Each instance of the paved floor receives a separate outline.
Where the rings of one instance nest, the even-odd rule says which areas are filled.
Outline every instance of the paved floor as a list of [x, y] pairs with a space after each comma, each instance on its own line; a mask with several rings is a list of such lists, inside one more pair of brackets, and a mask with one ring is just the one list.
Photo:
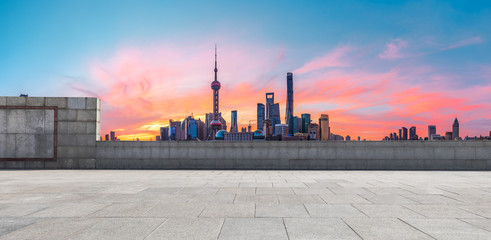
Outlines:
[[491, 239], [491, 172], [340, 171], [128, 171], [56, 170], [52, 171], [0, 171], [0, 239], [201, 239], [407, 239]]

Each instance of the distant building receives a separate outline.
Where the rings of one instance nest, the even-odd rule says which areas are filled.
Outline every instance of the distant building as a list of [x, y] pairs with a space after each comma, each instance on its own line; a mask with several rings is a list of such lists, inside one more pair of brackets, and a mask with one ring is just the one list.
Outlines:
[[400, 140], [408, 140], [408, 129], [405, 127], [403, 127], [401, 128], [402, 132], [402, 139]]
[[184, 135], [184, 139], [182, 140], [196, 140], [196, 139], [198, 136], [198, 128], [196, 120], [191, 116], [187, 116], [189, 117], [185, 118], [181, 125], [182, 132]]
[[269, 92], [271, 93], [266, 93], [266, 119], [270, 119], [271, 121], [273, 118], [274, 112], [273, 108], [274, 102], [274, 92]]
[[287, 98], [285, 116], [285, 123], [289, 126], [288, 133], [293, 135], [295, 133], [294, 128], [296, 128], [296, 125], [294, 125], [293, 120], [294, 107], [293, 92], [293, 75], [290, 71], [287, 74]]
[[398, 130], [399, 134], [398, 135], [398, 139], [396, 140], [402, 140], [402, 128]]
[[180, 141], [185, 139], [185, 136], [182, 130], [180, 121], [173, 121], [172, 119], [170, 120], [169, 121], [169, 140], [174, 141]]
[[288, 135], [293, 135], [297, 133], [302, 133], [302, 119], [296, 116], [294, 116], [293, 119], [292, 123], [293, 125], [293, 133]]
[[229, 132], [225, 132], [224, 135], [224, 140], [227, 141], [252, 141], [253, 139], [253, 132], [232, 132], [234, 133]]
[[428, 139], [431, 140], [432, 140], [431, 135], [437, 134], [436, 133], [436, 126], [434, 125], [428, 125]]
[[446, 132], [445, 135], [445, 140], [452, 140], [452, 134], [454, 133], [450, 132]]
[[394, 133], [390, 133], [390, 140], [395, 140], [393, 134]]
[[347, 140], [345, 141], [351, 141], [351, 138], [348, 134], [345, 139]]
[[326, 114], [321, 114], [321, 116], [319, 119], [319, 127], [320, 139], [323, 141], [327, 141], [330, 139], [330, 135], [329, 116]]
[[308, 127], [311, 122], [311, 115], [307, 113], [303, 113], [305, 114], [301, 114], [302, 122], [302, 128], [301, 132], [304, 133], [308, 133]]
[[206, 140], [206, 126], [204, 122], [200, 119], [196, 120], [196, 121], [198, 133], [198, 137], [196, 137], [200, 140]]
[[344, 137], [343, 136], [331, 133], [329, 139], [329, 140], [336, 141], [344, 141]]
[[272, 124], [270, 119], [265, 119], [264, 121], [263, 132], [266, 138], [268, 138], [272, 136], [273, 136], [273, 129]]
[[357, 141], [360, 141], [360, 136], [358, 136], [357, 139]]
[[437, 140], [441, 140], [444, 138], [438, 134], [432, 134], [429, 139], [430, 141]]
[[161, 141], [165, 141], [169, 140], [169, 127], [161, 127], [160, 130], [160, 139]]
[[452, 126], [452, 140], [459, 140], [460, 136], [459, 135], [459, 122], [456, 117]]
[[157, 136], [156, 137], [156, 141], [161, 141], [161, 137], [159, 135]]
[[231, 125], [230, 132], [238, 132], [237, 117], [237, 110], [232, 110], [231, 113]]
[[276, 124], [275, 127], [275, 135], [278, 136], [288, 136], [288, 125], [286, 124]]
[[257, 129], [262, 129], [264, 125], [265, 115], [265, 105], [261, 103], [257, 103]]
[[319, 125], [315, 123], [310, 123], [308, 127], [308, 139], [311, 140], [318, 140], [319, 138]]
[[110, 140], [109, 135], [110, 134], [106, 134], [105, 137], [105, 141], [109, 141]]
[[110, 131], [110, 140], [112, 141], [116, 141], [117, 138], [114, 131]]
[[416, 128], [417, 127], [413, 126], [409, 129], [409, 139], [412, 140], [418, 140], [418, 135], [416, 133]]
[[275, 125], [277, 124], [281, 124], [280, 109], [279, 103], [275, 103], [274, 105], [273, 103], [273, 119], [272, 117], [273, 130], [275, 129]]

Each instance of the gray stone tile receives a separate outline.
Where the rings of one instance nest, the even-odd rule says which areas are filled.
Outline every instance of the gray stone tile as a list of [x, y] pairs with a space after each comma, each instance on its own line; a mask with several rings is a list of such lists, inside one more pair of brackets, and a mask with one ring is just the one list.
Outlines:
[[255, 217], [262, 218], [279, 217], [283, 218], [287, 217], [290, 218], [294, 218], [311, 217], [306, 210], [305, 206], [302, 204], [294, 204], [296, 205], [291, 204], [285, 205], [287, 204], [256, 204], [256, 212]]
[[490, 218], [491, 218], [491, 202], [489, 202], [488, 205], [460, 205], [457, 207], [466, 211], [470, 212], [483, 217]]
[[255, 204], [220, 204], [218, 205], [210, 205], [205, 207], [200, 216], [202, 218], [249, 218], [254, 217], [255, 213]]
[[148, 236], [146, 239], [150, 240], [154, 239], [185, 240], [189, 239], [204, 240], [210, 239], [211, 240], [216, 240], [220, 232], [224, 219], [218, 218], [170, 218], [163, 224]]
[[112, 204], [92, 214], [91, 217], [141, 217], [146, 215], [144, 214], [150, 210], [150, 209], [154, 208], [156, 204], [155, 203], [141, 202], [136, 203], [118, 203]]
[[244, 239], [245, 240], [265, 239], [274, 240], [287, 240], [288, 238], [284, 225], [283, 220], [279, 218], [227, 218], [224, 223], [218, 239], [223, 240], [231, 239], [238, 240]]
[[0, 218], [0, 237], [7, 234], [15, 231], [19, 229], [21, 229], [34, 223], [40, 219], [26, 218]]
[[293, 195], [294, 193], [291, 187], [275, 187], [271, 188], [259, 187], [257, 188], [256, 189], [256, 194], [282, 194]]
[[402, 219], [407, 223], [433, 237], [437, 239], [491, 239], [491, 232], [478, 228], [472, 225], [457, 219]]
[[412, 218], [424, 218], [426, 217], [413, 211], [400, 205], [390, 205], [370, 204], [354, 204], [353, 206], [370, 217], [373, 218], [399, 218], [403, 217]]
[[437, 195], [433, 194], [431, 195], [423, 194], [425, 195], [420, 195], [413, 194], [411, 195], [405, 195], [405, 197], [419, 203], [423, 204], [427, 204], [431, 205], [432, 204], [452, 204], [450, 205], [459, 204], [463, 204], [464, 202], [442, 195]]
[[10, 233], [0, 238], [0, 239], [5, 240], [32, 239], [49, 239], [58, 240], [69, 239], [73, 235], [78, 233], [98, 223], [101, 219], [89, 218], [50, 218], [46, 219], [41, 219], [35, 223], [23, 228], [16, 231]]
[[64, 204], [56, 205], [40, 211], [29, 215], [31, 217], [84, 217], [89, 215], [107, 206], [107, 204], [95, 203], [66, 203]]
[[311, 217], [334, 218], [348, 217], [357, 218], [363, 218], [367, 216], [355, 208], [351, 205], [347, 204], [304, 204], [307, 210]]
[[334, 194], [333, 192], [326, 188], [315, 188], [299, 187], [295, 187], [291, 189], [295, 192], [295, 194], [299, 195], [308, 194], [306, 195], [319, 194]]
[[334, 239], [360, 239], [360, 237], [340, 219], [332, 218], [285, 218], [284, 220], [285, 224], [288, 234], [290, 240], [295, 240], [300, 239], [311, 240]]
[[349, 218], [342, 219], [363, 239], [374, 239], [381, 240], [386, 239], [391, 240], [396, 239], [400, 240], [411, 239], [433, 239], [433, 238], [405, 223], [398, 219], [393, 218], [387, 219], [379, 219], [367, 218], [363, 219]]
[[323, 194], [318, 195], [327, 203], [330, 204], [344, 204], [349, 203], [347, 204], [358, 203], [363, 203], [370, 204], [371, 202], [364, 198], [358, 195], [349, 195], [345, 194], [341, 195]]
[[326, 202], [322, 199], [322, 198], [317, 195], [309, 195], [305, 194], [301, 195], [280, 195], [282, 194], [278, 195], [277, 196], [280, 204], [300, 204], [313, 203], [322, 204]]
[[90, 240], [103, 239], [143, 239], [149, 235], [158, 227], [165, 221], [165, 219], [155, 218], [105, 218], [96, 224], [79, 233], [72, 236], [71, 239], [86, 239]]
[[458, 207], [450, 205], [404, 205], [405, 207], [410, 209], [420, 214], [429, 218], [482, 218], [482, 217], [467, 211], [458, 208]]
[[277, 195], [271, 194], [257, 194], [253, 195], [237, 194], [235, 198], [234, 203], [279, 203]]
[[47, 208], [52, 205], [46, 204], [7, 204], [1, 208], [0, 209], [0, 218], [11, 217], [19, 217], [26, 216], [33, 213], [40, 211]]
[[254, 187], [249, 187], [251, 188], [245, 187], [223, 187], [219, 189], [218, 193], [221, 194], [242, 194], [251, 195], [256, 193], [256, 188]]
[[488, 231], [491, 232], [491, 219], [472, 219], [468, 218], [470, 219], [459, 219], [461, 220], [468, 223], [472, 225]]
[[376, 204], [417, 204], [419, 203], [406, 197], [401, 195], [392, 195], [386, 194], [384, 195], [360, 195], [364, 198], [370, 202]]
[[204, 209], [204, 204], [186, 203], [158, 203], [148, 211], [144, 212], [143, 216], [148, 217], [160, 217], [164, 218], [183, 217], [198, 217]]

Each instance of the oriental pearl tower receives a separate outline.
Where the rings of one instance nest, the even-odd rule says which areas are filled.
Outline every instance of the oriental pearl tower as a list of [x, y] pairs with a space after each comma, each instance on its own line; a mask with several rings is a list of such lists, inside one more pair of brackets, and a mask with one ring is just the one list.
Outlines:
[[217, 48], [215, 44], [215, 61], [214, 76], [214, 80], [211, 84], [211, 87], [213, 91], [213, 119], [210, 124], [213, 132], [213, 139], [217, 131], [221, 129], [222, 125], [219, 118], [219, 89], [221, 88], [221, 84], [220, 83], [217, 79], [217, 71], [218, 73], [217, 64]]

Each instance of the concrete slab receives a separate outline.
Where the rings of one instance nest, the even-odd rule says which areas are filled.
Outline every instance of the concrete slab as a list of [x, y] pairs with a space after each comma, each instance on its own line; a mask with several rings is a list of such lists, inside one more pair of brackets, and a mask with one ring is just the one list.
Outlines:
[[245, 240], [266, 239], [273, 240], [287, 240], [288, 238], [284, 225], [283, 220], [278, 218], [230, 218], [225, 220], [223, 226], [218, 239], [221, 240], [233, 239], [238, 240], [244, 239]]
[[393, 218], [385, 219], [377, 219], [367, 218], [363, 219], [349, 218], [343, 218], [344, 222], [348, 224], [362, 239], [373, 239], [382, 240], [386, 239], [391, 240], [396, 239], [400, 240], [407, 239], [412, 239], [416, 240], [423, 239], [433, 239], [433, 238], [413, 227], [398, 219]]
[[274, 204], [256, 204], [256, 212], [255, 217], [263, 218], [271, 218], [275, 217], [284, 218], [297, 218], [310, 217], [309, 213], [306, 210], [305, 206], [302, 204], [290, 204], [286, 205]]
[[284, 220], [285, 224], [288, 234], [290, 240], [303, 239], [313, 239], [317, 240], [328, 239], [361, 239], [351, 228], [340, 219], [312, 218], [303, 219], [299, 218], [286, 218]]
[[105, 218], [98, 222], [97, 224], [93, 225], [82, 232], [74, 235], [69, 238], [72, 239], [84, 239], [91, 240], [102, 239], [100, 240], [109, 239], [127, 239], [131, 240], [136, 239], [143, 239], [149, 235], [158, 227], [165, 221], [165, 219], [155, 218]]
[[482, 229], [460, 220], [456, 219], [401, 219], [406, 223], [431, 236], [437, 239], [491, 239], [491, 232]]
[[154, 239], [183, 240], [193, 240], [191, 239], [200, 240], [215, 240], [217, 239], [224, 221], [224, 219], [218, 218], [171, 218], [167, 220], [162, 225], [149, 235], [146, 239], [150, 240]]
[[202, 212], [198, 217], [205, 218], [251, 218], [255, 216], [255, 205], [250, 203], [246, 204], [228, 204], [212, 205], [206, 206]]
[[347, 204], [304, 204], [311, 217], [334, 218], [343, 218], [347, 217], [356, 218], [363, 218], [367, 216], [355, 208], [351, 205]]

